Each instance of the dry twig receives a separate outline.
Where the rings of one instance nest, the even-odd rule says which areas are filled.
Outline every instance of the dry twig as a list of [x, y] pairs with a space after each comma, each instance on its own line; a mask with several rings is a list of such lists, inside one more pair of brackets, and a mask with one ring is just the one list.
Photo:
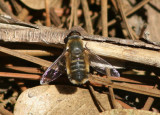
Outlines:
[[46, 26], [51, 26], [50, 15], [49, 0], [45, 0], [45, 4], [46, 14]]
[[[135, 6], [130, 10], [126, 12], [126, 16], [129, 16], [130, 15], [142, 7], [150, 1], [151, 0], [144, 0], [142, 1]], [[116, 19], [111, 20], [109, 23], [108, 21], [108, 26], [110, 26], [116, 23], [117, 22]]]
[[[145, 110], [149, 110], [154, 101], [154, 98], [152, 97], [148, 97], [148, 98], [143, 108], [141, 109]], [[158, 86], [156, 84], [153, 89], [154, 89]]]
[[27, 74], [16, 73], [4, 72], [0, 72], [0, 76], [3, 77], [9, 77], [16, 78], [20, 78], [23, 79], [21, 78], [25, 79], [38, 80], [41, 78], [41, 75]]
[[89, 10], [89, 9], [88, 5], [87, 0], [81, 0], [82, 5], [85, 19], [86, 27], [89, 34], [93, 34], [93, 28], [90, 15]]
[[96, 95], [94, 90], [92, 86], [90, 85], [88, 85], [89, 90], [95, 100], [96, 101], [98, 106], [100, 106], [99, 110], [100, 108], [101, 110], [99, 111], [103, 111], [102, 112], [107, 110], [105, 108], [98, 99], [97, 97], [96, 99]]
[[108, 30], [107, 23], [108, 17], [107, 8], [108, 0], [101, 0], [101, 12], [102, 26], [102, 35], [106, 37], [108, 37]]
[[152, 90], [149, 88], [142, 87], [138, 86], [125, 83], [110, 83], [110, 81], [109, 81], [105, 78], [99, 77], [92, 75], [93, 76], [89, 76], [89, 81], [97, 83], [108, 86], [112, 86], [114, 88], [128, 91], [136, 93], [138, 93], [150, 96], [159, 97], [160, 97], [160, 91], [155, 89], [152, 89]]
[[0, 46], [0, 51], [8, 54], [13, 56], [18, 57], [25, 60], [38, 64], [42, 66], [44, 66], [48, 67], [53, 63], [51, 63], [48, 61], [35, 57], [25, 54], [20, 53], [7, 48]]
[[117, 2], [117, 6], [119, 6], [119, 10], [122, 17], [122, 19], [125, 25], [126, 29], [127, 30], [129, 35], [132, 40], [136, 40], [135, 39], [132, 33], [131, 28], [130, 28], [128, 23], [127, 20], [126, 15], [125, 15], [123, 7], [122, 2], [121, 0], [116, 0]]
[[[109, 91], [112, 104], [113, 108], [114, 109], [118, 109], [115, 98], [114, 93], [112, 86], [108, 86]], [[112, 82], [110, 79], [111, 74], [110, 76], [110, 71], [107, 67], [106, 71], [107, 75], [106, 78], [108, 79]]]

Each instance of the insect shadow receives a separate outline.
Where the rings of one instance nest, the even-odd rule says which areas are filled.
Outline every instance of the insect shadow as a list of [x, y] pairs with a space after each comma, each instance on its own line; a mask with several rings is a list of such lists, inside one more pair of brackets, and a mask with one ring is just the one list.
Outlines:
[[64, 94], [73, 94], [77, 91], [77, 87], [65, 85], [55, 85], [59, 93]]

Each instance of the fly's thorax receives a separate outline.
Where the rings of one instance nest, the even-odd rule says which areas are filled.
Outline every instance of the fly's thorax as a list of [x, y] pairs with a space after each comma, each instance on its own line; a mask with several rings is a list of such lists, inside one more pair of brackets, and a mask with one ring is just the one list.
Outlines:
[[82, 41], [80, 37], [76, 35], [73, 36], [71, 36], [68, 41], [67, 44], [66, 48], [71, 54], [72, 55], [78, 57], [80, 54], [81, 56], [84, 50]]

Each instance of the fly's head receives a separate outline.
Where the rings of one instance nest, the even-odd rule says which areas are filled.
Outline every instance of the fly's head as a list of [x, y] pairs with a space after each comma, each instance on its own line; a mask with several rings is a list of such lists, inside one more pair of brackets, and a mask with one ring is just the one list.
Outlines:
[[76, 40], [83, 39], [83, 38], [79, 32], [75, 30], [73, 31], [71, 31], [64, 40], [65, 45], [66, 44], [71, 40]]

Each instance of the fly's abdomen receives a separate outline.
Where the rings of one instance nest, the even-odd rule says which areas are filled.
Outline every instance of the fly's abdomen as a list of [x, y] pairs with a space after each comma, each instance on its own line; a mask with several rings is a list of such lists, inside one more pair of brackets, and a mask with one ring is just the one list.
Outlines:
[[86, 70], [86, 65], [84, 59], [84, 57], [82, 56], [78, 57], [71, 57], [70, 69], [70, 73], [69, 77], [71, 82], [75, 84], [84, 84], [88, 79], [87, 73], [88, 73]]

